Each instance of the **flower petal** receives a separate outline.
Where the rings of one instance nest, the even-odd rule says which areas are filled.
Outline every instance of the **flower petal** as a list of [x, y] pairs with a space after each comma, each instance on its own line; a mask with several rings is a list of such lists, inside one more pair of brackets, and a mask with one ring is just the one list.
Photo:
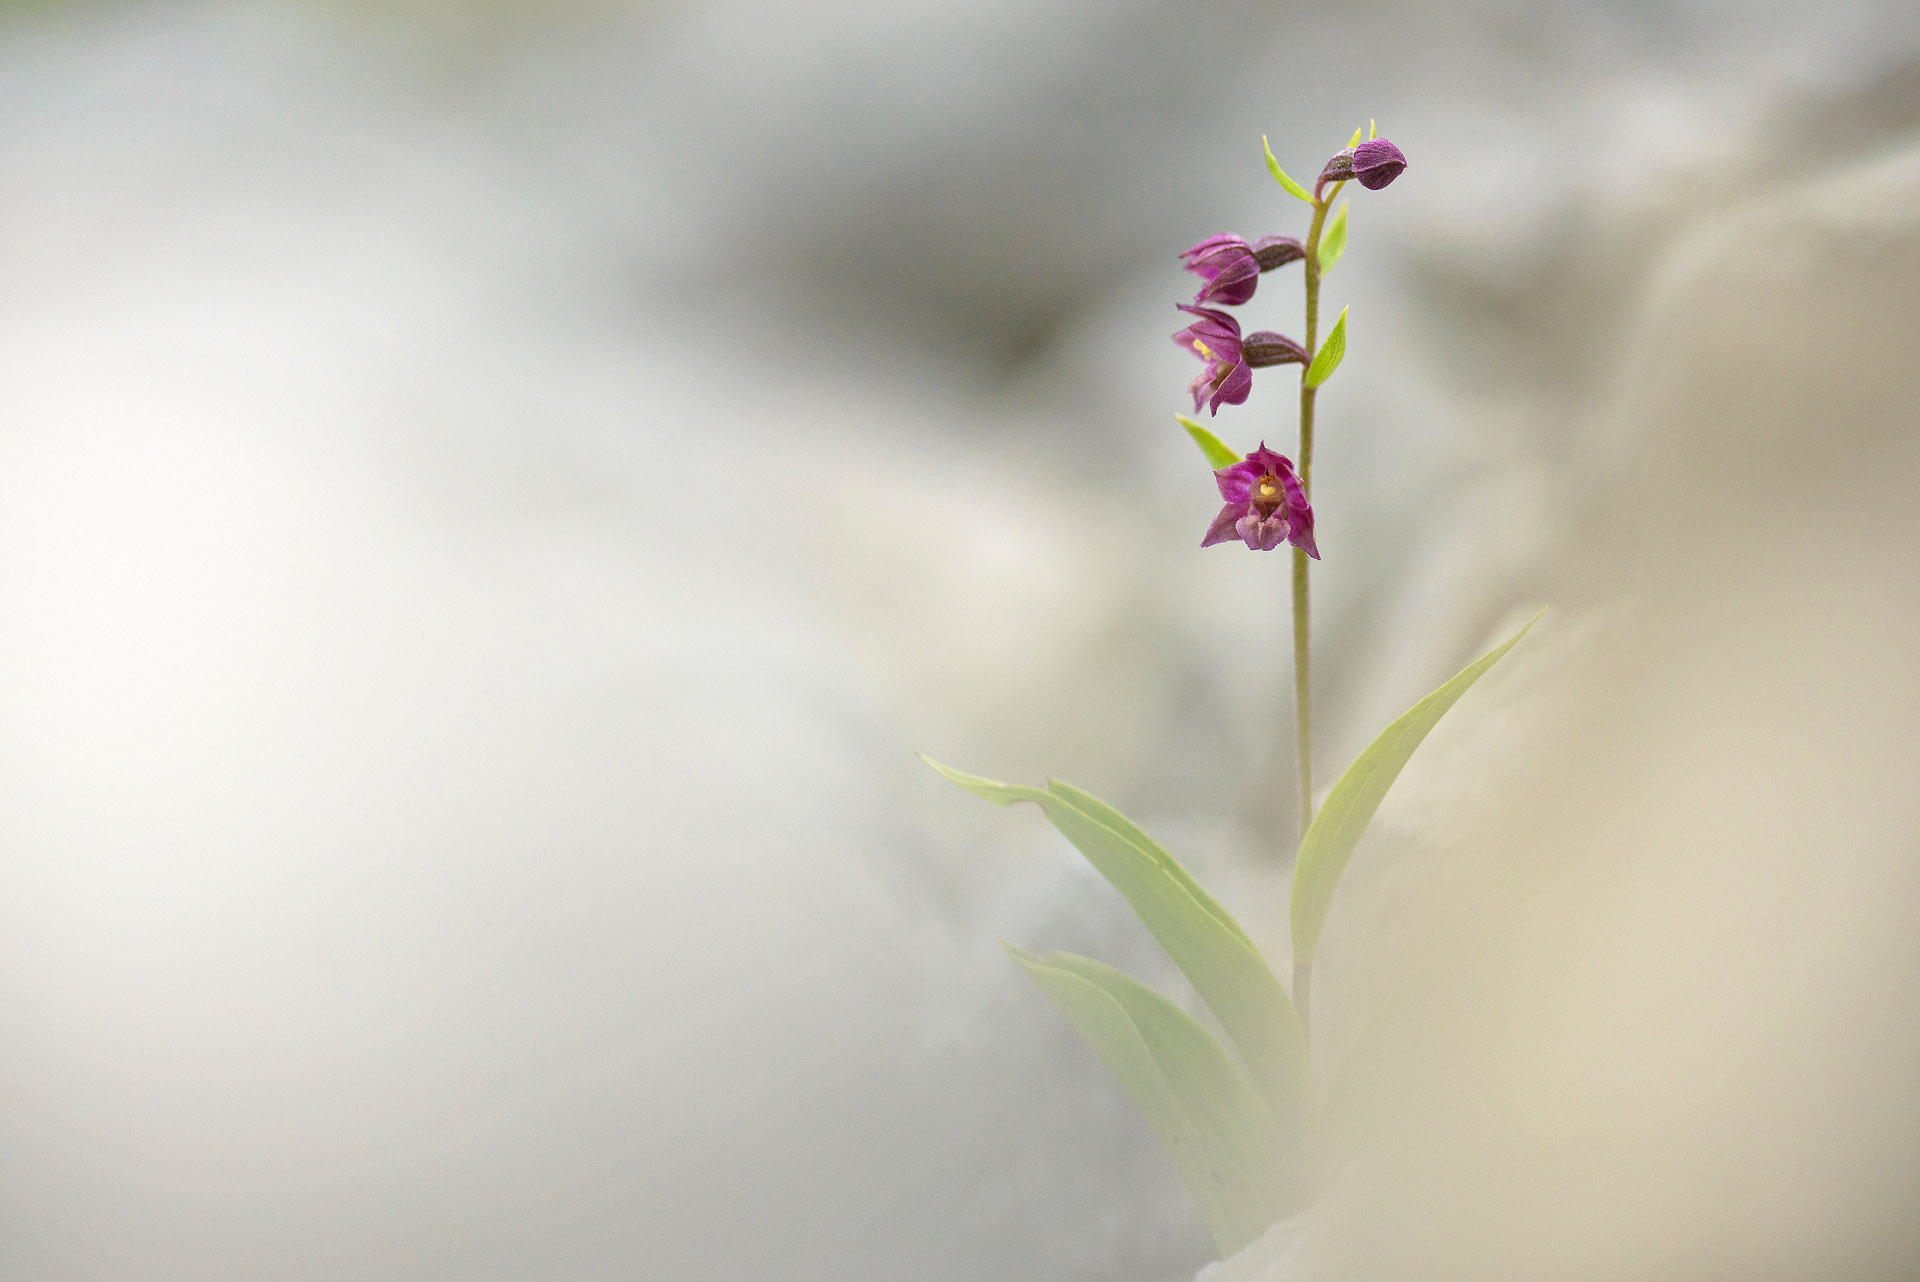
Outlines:
[[1195, 415], [1199, 413], [1205, 402], [1206, 397], [1211, 388], [1209, 380], [1209, 374], [1213, 367], [1211, 364], [1190, 382], [1189, 391], [1193, 398]]
[[1229, 314], [1184, 303], [1175, 305], [1201, 318], [1174, 334], [1173, 341], [1192, 350], [1204, 360], [1217, 361], [1228, 364], [1238, 363], [1242, 358], [1242, 340], [1237, 322]]
[[1196, 296], [1196, 302], [1216, 302], [1222, 305], [1233, 306], [1244, 304], [1254, 295], [1259, 282], [1260, 268], [1255, 259], [1249, 255], [1238, 258], [1218, 270]]
[[1215, 471], [1216, 480], [1220, 495], [1227, 503], [1244, 505], [1250, 502], [1252, 485], [1261, 473], [1261, 469], [1256, 465], [1243, 461]]
[[1202, 542], [1201, 547], [1211, 546], [1222, 542], [1231, 541], [1239, 537], [1235, 528], [1236, 523], [1247, 510], [1246, 503], [1229, 503], [1223, 506], [1208, 528]]
[[1299, 485], [1296, 479], [1290, 487], [1285, 483], [1294, 476], [1294, 467], [1289, 459], [1269, 449], [1262, 441], [1256, 450], [1247, 455], [1246, 463], [1255, 469], [1251, 475], [1255, 477], [1269, 472], [1282, 479], [1290, 502]]
[[1210, 404], [1210, 414], [1216, 415], [1220, 404], [1243, 404], [1250, 394], [1252, 382], [1252, 372], [1250, 367], [1242, 363], [1235, 363], [1213, 393]]
[[1218, 251], [1224, 247], [1233, 246], [1250, 249], [1247, 242], [1240, 236], [1228, 233], [1221, 233], [1204, 239], [1181, 253], [1178, 257], [1191, 260]]

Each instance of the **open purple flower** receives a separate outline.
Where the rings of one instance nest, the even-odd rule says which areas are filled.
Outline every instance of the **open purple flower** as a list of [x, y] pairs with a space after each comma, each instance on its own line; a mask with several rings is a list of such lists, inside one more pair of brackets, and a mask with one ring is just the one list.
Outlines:
[[1244, 360], [1243, 345], [1238, 323], [1232, 316], [1217, 310], [1180, 303], [1178, 308], [1195, 316], [1198, 320], [1172, 336], [1177, 345], [1190, 349], [1204, 362], [1204, 369], [1190, 384], [1196, 414], [1203, 403], [1210, 403], [1210, 413], [1216, 414], [1220, 404], [1243, 404], [1250, 393], [1252, 380], [1251, 366]]
[[1379, 190], [1388, 185], [1407, 168], [1407, 160], [1399, 148], [1384, 138], [1374, 138], [1342, 150], [1328, 161], [1317, 181], [1316, 189], [1332, 182], [1355, 180], [1368, 190]]
[[1211, 413], [1216, 414], [1220, 404], [1243, 404], [1251, 389], [1251, 369], [1293, 363], [1309, 365], [1312, 357], [1299, 342], [1272, 331], [1257, 331], [1242, 338], [1237, 320], [1222, 311], [1179, 303], [1178, 307], [1200, 319], [1172, 336], [1177, 345], [1191, 350], [1206, 363], [1201, 374], [1188, 387], [1194, 398], [1195, 412], [1211, 397]]
[[1215, 472], [1220, 495], [1226, 501], [1204, 536], [1202, 547], [1239, 538], [1251, 550], [1273, 550], [1285, 541], [1319, 559], [1313, 532], [1313, 514], [1290, 460], [1269, 450], [1263, 443], [1242, 461]]
[[1276, 235], [1263, 237], [1252, 244], [1234, 234], [1219, 234], [1203, 240], [1180, 255], [1186, 261], [1185, 269], [1202, 278], [1205, 283], [1194, 299], [1196, 304], [1215, 302], [1221, 305], [1239, 305], [1249, 300], [1255, 292], [1260, 274], [1304, 257], [1304, 248], [1296, 238]]

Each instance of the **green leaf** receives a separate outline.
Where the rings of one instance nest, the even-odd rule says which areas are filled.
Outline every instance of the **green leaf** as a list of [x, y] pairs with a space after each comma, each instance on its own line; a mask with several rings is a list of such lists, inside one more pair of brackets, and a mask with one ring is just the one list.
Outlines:
[[1348, 311], [1344, 307], [1334, 326], [1316, 354], [1305, 376], [1305, 385], [1309, 388], [1316, 388], [1325, 382], [1336, 370], [1344, 357], [1346, 342], [1345, 323]]
[[1242, 461], [1243, 456], [1226, 445], [1208, 429], [1196, 420], [1183, 415], [1175, 416], [1198, 446], [1212, 468], [1218, 470]]
[[1021, 785], [1009, 785], [952, 768], [920, 753], [923, 761], [952, 782], [973, 793], [999, 805], [1007, 805], [1017, 801], [1045, 802], [1046, 794], [1043, 790]]
[[1211, 1009], [1241, 1058], [1285, 1139], [1303, 1144], [1314, 1100], [1304, 1032], [1289, 997], [1244, 930], [1171, 856], [1128, 819], [1103, 802], [1061, 781], [1050, 781], [1045, 790], [1001, 783], [955, 770], [928, 759], [928, 764], [961, 786], [999, 804], [1030, 800], [1040, 806], [1048, 819], [1122, 895]]
[[1539, 614], [1516, 634], [1491, 652], [1472, 663], [1388, 726], [1360, 755], [1333, 786], [1302, 842], [1294, 873], [1291, 906], [1291, 925], [1296, 975], [1310, 969], [1331, 900], [1358, 841], [1384, 797], [1417, 747], [1465, 691], [1519, 641], [1539, 618]]
[[1368, 140], [1377, 139], [1377, 121], [1370, 119], [1368, 129]]
[[1236, 1253], [1297, 1207], [1303, 1186], [1303, 1149], [1288, 1152], [1264, 1104], [1215, 1037], [1169, 999], [1136, 980], [1094, 960], [1058, 952], [1039, 957], [1011, 945], [1004, 945], [1107, 1064], [1140, 1110], [1180, 1174], [1224, 1257]]
[[1350, 202], [1343, 202], [1323, 232], [1318, 251], [1319, 268], [1323, 275], [1332, 269], [1346, 249], [1348, 232], [1348, 211]]
[[1357, 127], [1346, 145], [1349, 148], [1356, 147], [1362, 140], [1363, 136], [1363, 132], [1361, 128]]
[[1300, 200], [1309, 204], [1313, 203], [1311, 194], [1281, 168], [1268, 143], [1267, 138], [1263, 134], [1263, 143], [1267, 165], [1273, 177], [1285, 190]]

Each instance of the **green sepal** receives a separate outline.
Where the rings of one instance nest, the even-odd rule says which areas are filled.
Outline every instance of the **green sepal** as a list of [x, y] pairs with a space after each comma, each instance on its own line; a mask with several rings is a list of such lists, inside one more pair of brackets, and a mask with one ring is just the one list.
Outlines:
[[1322, 275], [1331, 270], [1346, 250], [1348, 235], [1348, 213], [1350, 202], [1343, 202], [1323, 231], [1318, 251], [1319, 268]]
[[1303, 838], [1294, 871], [1290, 915], [1296, 975], [1310, 969], [1331, 900], [1360, 837], [1407, 761], [1440, 719], [1475, 681], [1511, 650], [1541, 616], [1537, 614], [1517, 634], [1469, 665], [1390, 724], [1356, 759], [1334, 785]]
[[1201, 451], [1212, 468], [1216, 471], [1242, 461], [1244, 456], [1234, 451], [1198, 421], [1183, 415], [1176, 415], [1177, 421], [1182, 425]]
[[1159, 992], [1096, 960], [1058, 952], [1039, 957], [1008, 943], [1002, 946], [1048, 996], [1107, 1065], [1139, 1109], [1186, 1184], [1223, 1257], [1234, 1255], [1298, 1206], [1304, 1187], [1304, 1147], [1287, 1148], [1268, 1110], [1224, 1047], [1195, 1019]]
[[1348, 310], [1344, 307], [1339, 318], [1316, 354], [1304, 378], [1304, 385], [1309, 388], [1317, 388], [1331, 377], [1343, 359], [1346, 347], [1346, 333], [1345, 324]]
[[1282, 169], [1274, 155], [1266, 137], [1263, 134], [1263, 146], [1267, 165], [1273, 177], [1285, 190], [1305, 203], [1312, 204], [1313, 199], [1310, 193]]

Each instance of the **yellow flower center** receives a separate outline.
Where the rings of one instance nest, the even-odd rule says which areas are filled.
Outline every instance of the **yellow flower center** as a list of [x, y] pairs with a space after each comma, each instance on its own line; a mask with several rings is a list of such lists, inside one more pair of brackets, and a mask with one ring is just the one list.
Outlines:
[[1255, 500], [1262, 503], [1280, 503], [1283, 498], [1283, 489], [1274, 475], [1269, 473], [1262, 476], [1256, 484]]
[[1191, 343], [1194, 350], [1204, 359], [1210, 361], [1216, 359], [1210, 349], [1201, 341], [1196, 339]]

